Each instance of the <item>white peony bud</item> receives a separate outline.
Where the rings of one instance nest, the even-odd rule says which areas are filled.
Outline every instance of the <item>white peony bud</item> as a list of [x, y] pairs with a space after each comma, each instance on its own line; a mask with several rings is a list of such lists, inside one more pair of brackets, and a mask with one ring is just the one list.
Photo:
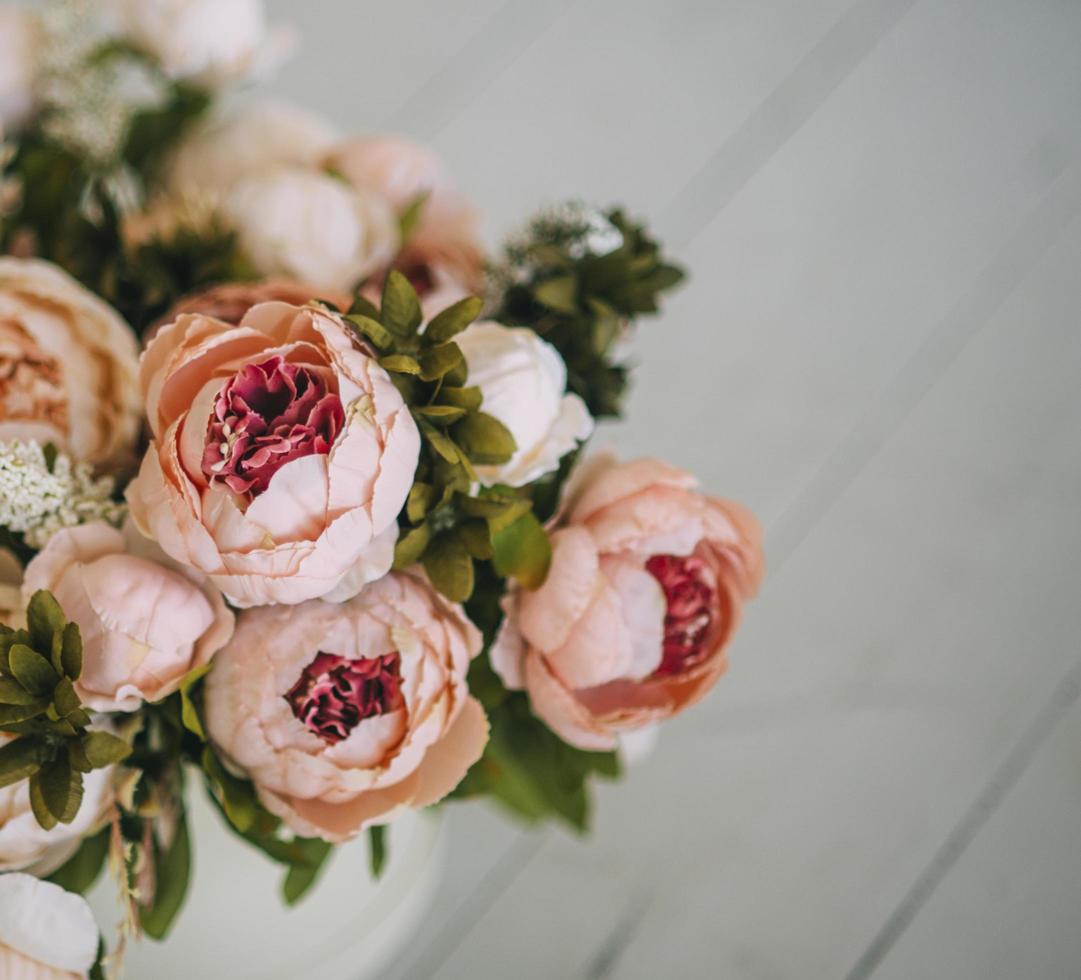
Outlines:
[[18, 128], [28, 118], [34, 107], [33, 82], [35, 63], [39, 45], [39, 27], [35, 17], [25, 9], [5, 4], [0, 7], [0, 132], [6, 133]]
[[66, 891], [58, 885], [24, 874], [0, 874], [0, 975], [8, 980], [69, 980], [86, 977], [96, 961], [99, 941], [99, 931], [88, 903], [80, 896]]
[[199, 126], [182, 141], [170, 164], [166, 182], [170, 191], [179, 195], [209, 196], [221, 200], [240, 181], [254, 176], [273, 172], [287, 166], [316, 169], [337, 138], [334, 129], [322, 119], [288, 103], [265, 101], [249, 105], [233, 113], [217, 116]]
[[327, 290], [350, 290], [367, 274], [392, 260], [398, 244], [398, 226], [393, 212], [382, 199], [358, 193], [341, 180], [321, 173], [295, 169], [286, 169], [249, 179], [238, 184], [223, 207], [238, 233], [241, 247], [261, 274], [290, 276]]
[[518, 447], [512, 459], [503, 465], [475, 467], [481, 482], [489, 486], [499, 483], [515, 486], [523, 486], [556, 469], [562, 457], [592, 433], [594, 423], [583, 400], [574, 394], [566, 394], [566, 366], [556, 349], [528, 328], [510, 328], [494, 322], [480, 322], [470, 326], [456, 338], [467, 362], [469, 385], [479, 386], [483, 396], [482, 411], [498, 419], [513, 435]]
[[113, 4], [119, 14], [121, 31], [135, 43], [157, 58], [166, 74], [175, 79], [186, 79], [213, 86], [264, 73], [282, 60], [292, 42], [288, 32], [268, 29], [265, 7], [262, 0], [114, 0]]

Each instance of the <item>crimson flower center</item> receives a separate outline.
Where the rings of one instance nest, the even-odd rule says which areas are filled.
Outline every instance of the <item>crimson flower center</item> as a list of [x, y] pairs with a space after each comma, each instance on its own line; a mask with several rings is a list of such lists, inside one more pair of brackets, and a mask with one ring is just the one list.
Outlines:
[[312, 732], [329, 744], [335, 744], [345, 739], [361, 721], [397, 710], [405, 704], [401, 690], [400, 655], [394, 651], [381, 656], [351, 660], [338, 655], [319, 652], [284, 697], [296, 718]]
[[245, 365], [225, 385], [217, 396], [207, 430], [202, 461], [203, 474], [211, 484], [224, 484], [235, 493], [253, 498], [266, 490], [274, 474], [288, 461], [315, 454], [328, 454], [344, 424], [344, 412], [339, 396], [328, 390], [324, 378], [311, 368], [286, 362], [279, 354], [260, 363]]
[[681, 673], [699, 663], [706, 653], [711, 630], [717, 616], [716, 592], [709, 567], [702, 559], [692, 556], [655, 555], [646, 562], [646, 569], [657, 580], [665, 594], [667, 606], [664, 624], [663, 653], [661, 663], [655, 672], [656, 676], [669, 676]]

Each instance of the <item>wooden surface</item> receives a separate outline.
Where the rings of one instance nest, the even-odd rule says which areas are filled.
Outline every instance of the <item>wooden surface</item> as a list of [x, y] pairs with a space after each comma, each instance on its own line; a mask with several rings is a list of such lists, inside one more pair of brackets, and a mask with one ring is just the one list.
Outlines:
[[710, 700], [667, 728], [653, 757], [599, 797], [595, 839], [584, 844], [557, 830], [523, 835], [494, 812], [472, 807], [451, 812], [451, 868], [427, 927], [388, 978], [615, 978], [1056, 980], [1081, 976], [1081, 602], [1081, 3], [1071, 0], [471, 0], [395, 4], [333, 0], [303, 5], [280, 0], [271, 7], [303, 32], [302, 55], [279, 75], [275, 91], [327, 112], [348, 131], [396, 130], [432, 143], [485, 211], [492, 240], [537, 205], [573, 194], [643, 212], [695, 275], [661, 320], [643, 326], [629, 420], [601, 436], [625, 454], [662, 454], [697, 471], [710, 491], [743, 499], [765, 519], [771, 573], [733, 649], [733, 669]]

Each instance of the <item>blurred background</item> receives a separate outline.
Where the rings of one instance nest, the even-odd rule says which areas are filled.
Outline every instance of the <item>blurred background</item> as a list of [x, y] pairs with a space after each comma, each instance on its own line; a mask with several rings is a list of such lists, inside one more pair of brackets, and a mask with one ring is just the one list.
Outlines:
[[1081, 329], [1081, 4], [1076, 0], [439, 0], [399, 3], [277, 0], [274, 15], [300, 29], [303, 53], [276, 77], [275, 93], [328, 113], [345, 131], [397, 131], [434, 145], [483, 211], [492, 244], [538, 205], [575, 195], [644, 215], [693, 276], [659, 320], [644, 323], [635, 350], [640, 366], [627, 422], [601, 434], [624, 455], [662, 454], [700, 474], [708, 491], [748, 502], [766, 524], [770, 575], [732, 650], [733, 667], [711, 699], [674, 723], [626, 782], [600, 792], [593, 839], [583, 842], [554, 829], [525, 834], [488, 809], [451, 808], [449, 870], [425, 927], [387, 978], [724, 978], [730, 980], [1081, 977], [1081, 658]]

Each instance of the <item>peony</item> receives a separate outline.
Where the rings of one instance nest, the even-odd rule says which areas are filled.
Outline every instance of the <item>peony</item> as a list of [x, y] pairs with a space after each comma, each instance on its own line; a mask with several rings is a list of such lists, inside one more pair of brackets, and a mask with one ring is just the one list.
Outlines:
[[[31, 809], [29, 781], [25, 779], [0, 789], [0, 872], [27, 869], [36, 874], [46, 875], [57, 869], [73, 855], [84, 837], [96, 830], [113, 804], [113, 767], [94, 770], [83, 777], [84, 796], [75, 818], [70, 824], [58, 824], [48, 832], [40, 826]], [[10, 741], [14, 737], [0, 732], [0, 745]]]
[[353, 297], [347, 292], [321, 290], [312, 285], [285, 279], [270, 279], [265, 281], [224, 283], [181, 299], [163, 319], [162, 323], [168, 323], [185, 313], [199, 313], [236, 326], [252, 307], [264, 302], [279, 301], [301, 306], [315, 300], [325, 300], [343, 311], [349, 310]]
[[58, 531], [28, 565], [23, 586], [24, 602], [39, 588], [53, 593], [68, 617], [79, 625], [84, 645], [83, 671], [75, 686], [82, 702], [94, 711], [135, 711], [146, 701], [157, 701], [176, 691], [187, 673], [208, 663], [211, 657], [231, 637], [234, 619], [218, 592], [191, 571], [174, 568], [143, 539], [133, 535], [134, 550], [126, 547], [124, 535], [104, 523], [95, 523]]
[[29, 117], [34, 107], [33, 85], [36, 59], [40, 42], [38, 25], [35, 17], [25, 9], [5, 4], [0, 9], [0, 134], [19, 128]]
[[435, 288], [438, 280], [457, 284], [461, 290], [457, 298], [483, 289], [483, 252], [479, 244], [476, 212], [453, 184], [439, 159], [428, 149], [400, 137], [363, 137], [344, 141], [333, 149], [326, 158], [326, 167], [342, 176], [361, 192], [378, 193], [400, 215], [421, 195], [427, 195], [419, 221], [395, 264], [412, 280], [421, 294]]
[[58, 885], [26, 874], [0, 874], [0, 975], [7, 980], [75, 980], [86, 977], [97, 959], [99, 932], [89, 905], [81, 896], [66, 891]]
[[388, 376], [339, 316], [322, 307], [267, 303], [252, 308], [237, 327], [202, 315], [185, 314], [159, 331], [142, 356], [141, 377], [153, 440], [127, 495], [137, 525], [172, 557], [205, 573], [237, 606], [296, 602], [331, 594], [343, 599], [390, 569], [397, 532], [396, 520], [412, 484], [419, 454], [419, 432], [406, 406]]
[[483, 397], [482, 411], [500, 420], [512, 434], [518, 449], [507, 463], [496, 466], [476, 466], [478, 476], [485, 485], [501, 484], [523, 486], [558, 468], [561, 458], [592, 433], [593, 421], [583, 401], [576, 394], [566, 394], [566, 367], [557, 350], [528, 328], [509, 328], [494, 322], [477, 322], [456, 337], [468, 365], [468, 383], [480, 387]]
[[31, 440], [54, 443], [78, 459], [93, 463], [118, 463], [130, 454], [138, 431], [141, 410], [137, 379], [137, 346], [131, 330], [114, 310], [53, 264], [35, 259], [0, 258], [0, 440]]
[[264, 607], [241, 614], [233, 640], [217, 657], [204, 689], [208, 734], [230, 763], [250, 775], [265, 806], [298, 833], [339, 843], [371, 824], [389, 821], [399, 808], [431, 805], [453, 789], [481, 754], [487, 739], [487, 722], [479, 703], [467, 693], [466, 672], [481, 646], [481, 636], [459, 607], [444, 600], [425, 580], [406, 573], [390, 573], [341, 606], [317, 600], [297, 606]]
[[237, 184], [223, 205], [225, 214], [236, 229], [241, 247], [260, 274], [300, 278], [326, 290], [350, 290], [365, 276], [391, 261], [398, 245], [398, 228], [394, 216], [383, 200], [375, 195], [358, 193], [339, 179], [319, 173], [289, 168], [249, 178]]
[[289, 32], [269, 29], [263, 0], [112, 0], [119, 15], [121, 28], [131, 41], [157, 58], [165, 74], [175, 79], [189, 79], [205, 85], [217, 86], [230, 81], [264, 73], [275, 66], [286, 53], [292, 42]]
[[755, 593], [763, 571], [760, 525], [741, 505], [700, 495], [690, 474], [650, 459], [620, 464], [603, 457], [583, 469], [570, 493], [565, 515], [551, 537], [553, 553], [549, 576], [540, 590], [512, 592], [506, 604], [508, 614], [491, 653], [492, 664], [509, 688], [526, 688], [534, 712], [564, 740], [587, 751], [615, 749], [619, 734], [653, 725], [699, 700], [727, 668], [726, 647], [738, 624], [743, 602]]
[[185, 138], [171, 160], [167, 176], [168, 189], [175, 195], [211, 195], [223, 200], [236, 184], [247, 178], [273, 173], [282, 168], [316, 168], [335, 140], [334, 130], [321, 119], [288, 103], [265, 101], [245, 106], [231, 114], [217, 116], [199, 126]]

